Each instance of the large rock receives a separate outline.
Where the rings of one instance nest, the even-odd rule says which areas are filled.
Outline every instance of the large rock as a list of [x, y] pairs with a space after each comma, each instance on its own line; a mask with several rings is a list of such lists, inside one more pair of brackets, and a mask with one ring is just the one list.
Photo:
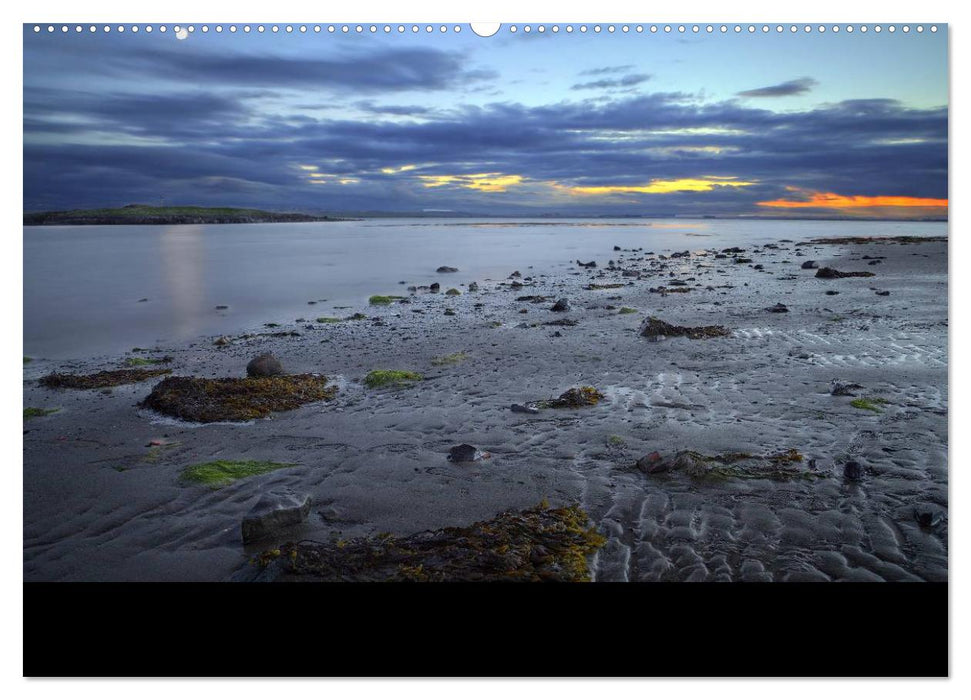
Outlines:
[[452, 273], [459, 272], [457, 268], [449, 266], [440, 266], [435, 272], [442, 273]]
[[819, 264], [814, 260], [806, 260], [801, 265], [801, 269], [817, 269]]
[[241, 528], [243, 542], [248, 543], [262, 539], [285, 527], [301, 523], [309, 516], [312, 500], [309, 495], [299, 496], [290, 489], [278, 489], [264, 493], [260, 499], [243, 520]]
[[448, 459], [453, 462], [473, 462], [482, 459], [486, 454], [473, 446], [468, 444], [464, 444], [451, 447]]
[[570, 306], [568, 300], [565, 298], [561, 298], [552, 306], [550, 310], [556, 312], [565, 312], [570, 310]]
[[251, 360], [246, 367], [247, 375], [251, 377], [265, 377], [281, 375], [284, 373], [282, 365], [276, 357], [269, 353], [264, 353]]

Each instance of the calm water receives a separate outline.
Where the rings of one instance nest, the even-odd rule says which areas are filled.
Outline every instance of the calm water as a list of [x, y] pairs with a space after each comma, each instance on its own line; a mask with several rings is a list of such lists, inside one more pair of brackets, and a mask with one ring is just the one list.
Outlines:
[[[148, 347], [257, 328], [268, 322], [290, 323], [297, 319], [350, 313], [335, 306], [365, 306], [369, 295], [406, 293], [399, 280], [412, 284], [442, 283], [444, 288], [487, 278], [503, 279], [516, 268], [528, 276], [531, 264], [539, 272], [575, 259], [608, 261], [614, 245], [663, 252], [841, 235], [947, 235], [947, 223], [678, 220], [537, 220], [533, 226], [525, 220], [386, 219], [356, 222], [245, 225], [30, 227], [24, 229], [24, 354], [39, 358], [66, 359], [123, 353], [135, 346]], [[440, 264], [458, 267], [458, 274], [435, 274]], [[228, 311], [215, 310], [216, 305], [229, 305]]]

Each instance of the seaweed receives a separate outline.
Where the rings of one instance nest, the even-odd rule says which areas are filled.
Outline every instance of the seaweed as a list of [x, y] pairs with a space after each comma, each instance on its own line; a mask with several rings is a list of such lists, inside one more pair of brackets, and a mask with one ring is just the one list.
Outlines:
[[42, 417], [58, 412], [60, 408], [49, 408], [25, 407], [23, 410], [23, 420], [28, 420], [33, 418]]
[[450, 527], [399, 537], [389, 534], [326, 543], [307, 541], [283, 544], [278, 548], [282, 556], [272, 555], [273, 549], [256, 559], [256, 563], [264, 566], [271, 561], [281, 569], [277, 579], [350, 582], [381, 581], [482, 582], [486, 581], [579, 582], [591, 580], [588, 558], [606, 543], [606, 538], [591, 525], [587, 513], [577, 505], [551, 509], [545, 501], [534, 507], [521, 511], [508, 510], [489, 520], [477, 522], [467, 527]]
[[393, 386], [398, 387], [408, 385], [410, 382], [423, 380], [423, 376], [417, 372], [401, 370], [372, 370], [364, 377], [363, 384], [369, 388], [376, 388], [388, 386]]
[[292, 410], [309, 403], [331, 399], [337, 394], [337, 387], [326, 387], [327, 378], [319, 375], [303, 374], [266, 377], [224, 378], [170, 377], [157, 384], [151, 393], [140, 405], [183, 420], [205, 423], [221, 421], [245, 421], [268, 416], [272, 412]]
[[621, 283], [616, 283], [600, 284], [592, 283], [585, 286], [584, 289], [589, 290], [601, 290], [622, 288], [628, 285]]
[[379, 305], [381, 306], [390, 305], [393, 301], [403, 299], [404, 297], [392, 295], [373, 295], [369, 297], [369, 304], [374, 305]]
[[125, 365], [131, 367], [147, 366], [172, 363], [173, 358], [170, 356], [166, 356], [161, 358], [144, 358], [138, 357], [126, 358]]
[[629, 307], [623, 307], [618, 311], [618, 315], [633, 314], [637, 313], [637, 309]]
[[205, 485], [214, 488], [220, 488], [243, 478], [263, 474], [280, 469], [298, 466], [292, 463], [280, 463], [269, 461], [263, 461], [247, 460], [243, 461], [223, 460], [217, 460], [188, 466], [183, 469], [180, 476], [181, 480], [186, 483]]
[[857, 398], [850, 402], [851, 406], [858, 409], [865, 410], [877, 413], [881, 413], [883, 411], [877, 406], [888, 403], [887, 399], [868, 397], [866, 398]]
[[337, 317], [319, 317], [316, 319], [316, 323], [324, 324], [325, 323], [337, 323], [341, 322], [345, 320]]
[[686, 337], [690, 339], [706, 339], [723, 336], [727, 336], [731, 333], [723, 326], [706, 326], [690, 327], [676, 326], [654, 317], [650, 317], [639, 332], [641, 336], [654, 339], [661, 337]]
[[580, 386], [582, 387], [572, 388], [561, 394], [558, 398], [535, 402], [535, 405], [540, 408], [576, 408], [597, 405], [604, 395], [592, 386]]
[[770, 479], [779, 481], [806, 480], [825, 478], [824, 474], [800, 467], [805, 457], [794, 448], [785, 451], [758, 456], [743, 452], [727, 453], [711, 456], [688, 450], [680, 451], [671, 458], [663, 458], [656, 451], [637, 461], [636, 467], [648, 474], [656, 474], [666, 472], [682, 472], [694, 479], [720, 481], [734, 478], [739, 479]]
[[103, 388], [135, 383], [159, 376], [170, 374], [172, 370], [166, 369], [127, 369], [123, 370], [102, 371], [95, 374], [81, 375], [54, 373], [42, 377], [38, 382], [43, 386], [52, 388], [87, 389]]
[[465, 360], [470, 356], [465, 351], [460, 351], [451, 354], [431, 359], [431, 364], [434, 366], [442, 366], [456, 364]]

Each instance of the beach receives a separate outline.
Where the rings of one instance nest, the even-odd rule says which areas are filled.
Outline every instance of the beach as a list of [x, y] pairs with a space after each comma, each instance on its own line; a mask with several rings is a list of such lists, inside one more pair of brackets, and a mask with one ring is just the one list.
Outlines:
[[[946, 581], [948, 569], [948, 287], [947, 242], [812, 243], [780, 240], [712, 247], [701, 237], [693, 248], [636, 248], [603, 239], [593, 260], [563, 254], [561, 262], [473, 280], [464, 272], [435, 272], [454, 260], [431, 260], [425, 275], [404, 281], [388, 305], [360, 304], [322, 322], [312, 305], [303, 320], [87, 360], [33, 360], [24, 364], [24, 406], [60, 410], [24, 421], [24, 579], [28, 581], [218, 581], [259, 579], [259, 554], [290, 541], [342, 542], [471, 525], [511, 509], [579, 504], [605, 542], [588, 561], [593, 581]], [[172, 358], [161, 366], [180, 377], [245, 377], [247, 362], [270, 352], [289, 374], [321, 374], [338, 390], [334, 397], [253, 421], [198, 424], [176, 420], [140, 405], [162, 377], [102, 390], [49, 389], [37, 381], [52, 372], [83, 374], [122, 368], [130, 358]], [[798, 452], [798, 479], [736, 473], [704, 480], [675, 468], [651, 472], [646, 455], [777, 455]], [[312, 504], [305, 520], [244, 545], [240, 524], [265, 493], [286, 488]], [[267, 460], [294, 465], [216, 488], [184, 482], [185, 467], [214, 460]], [[679, 326], [723, 326], [726, 336], [644, 338], [639, 331], [650, 317]], [[572, 388], [588, 386], [603, 394], [595, 405], [517, 412], [510, 407], [553, 399]], [[371, 370], [408, 370], [423, 379], [370, 389], [362, 381]], [[469, 463], [447, 459], [451, 448], [466, 443], [484, 453]], [[824, 269], [873, 273], [872, 277], [817, 278]], [[568, 310], [550, 310], [563, 298]]]

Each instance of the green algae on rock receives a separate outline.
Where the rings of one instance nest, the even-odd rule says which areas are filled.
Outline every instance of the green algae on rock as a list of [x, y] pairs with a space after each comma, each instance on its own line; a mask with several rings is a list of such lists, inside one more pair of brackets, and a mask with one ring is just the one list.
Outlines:
[[629, 307], [620, 307], [622, 308], [618, 311], [618, 315], [633, 314], [637, 313], [637, 309]]
[[293, 410], [305, 404], [332, 399], [337, 393], [337, 387], [327, 387], [327, 377], [309, 374], [263, 377], [229, 378], [212, 379], [192, 377], [170, 377], [157, 384], [141, 406], [184, 420], [203, 423], [222, 421], [244, 421], [265, 417], [274, 412]]
[[369, 304], [374, 305], [390, 305], [393, 301], [403, 299], [404, 297], [392, 295], [374, 295], [369, 298]]
[[257, 558], [255, 564], [279, 566], [278, 580], [339, 581], [343, 582], [396, 581], [462, 582], [467, 581], [580, 582], [592, 579], [588, 558], [607, 542], [590, 523], [588, 514], [577, 505], [553, 509], [546, 502], [522, 511], [508, 510], [489, 520], [477, 522], [467, 527], [450, 527], [399, 537], [388, 534], [327, 543], [306, 541], [285, 544]]
[[172, 362], [173, 358], [170, 356], [166, 356], [161, 358], [148, 358], [134, 357], [126, 358], [125, 362], [126, 366], [133, 367], [167, 364]]
[[430, 363], [434, 366], [442, 366], [456, 364], [465, 360], [469, 357], [468, 353], [461, 351], [444, 356], [433, 358]]
[[41, 385], [52, 388], [89, 389], [110, 387], [140, 382], [150, 378], [171, 374], [171, 369], [126, 369], [122, 370], [103, 371], [93, 374], [81, 375], [54, 373], [42, 377], [39, 381]]
[[34, 418], [47, 416], [57, 412], [61, 409], [57, 408], [49, 408], [25, 407], [23, 410], [23, 419], [28, 420]]
[[888, 402], [886, 399], [869, 397], [870, 398], [857, 398], [850, 402], [851, 406], [858, 409], [865, 410], [877, 413], [881, 413], [882, 412], [878, 405], [887, 404]]
[[378, 388], [391, 385], [398, 387], [407, 385], [411, 382], [423, 380], [423, 376], [419, 373], [411, 371], [399, 370], [371, 370], [364, 378], [363, 383], [369, 388]]
[[271, 472], [277, 470], [297, 466], [293, 463], [282, 463], [267, 461], [244, 460], [240, 461], [228, 460], [217, 460], [188, 466], [182, 470], [180, 477], [183, 482], [208, 486], [218, 488], [228, 485], [239, 479]]

